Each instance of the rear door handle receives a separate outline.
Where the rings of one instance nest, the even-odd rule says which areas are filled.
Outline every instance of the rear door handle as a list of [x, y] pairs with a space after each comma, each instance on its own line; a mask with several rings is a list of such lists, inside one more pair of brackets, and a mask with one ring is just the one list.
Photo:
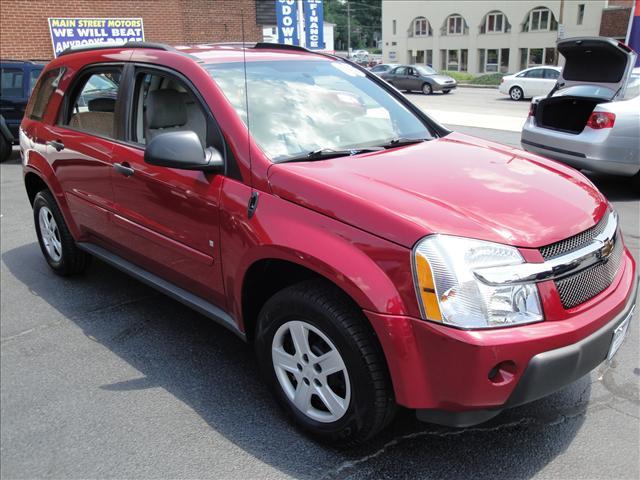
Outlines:
[[59, 152], [65, 148], [64, 144], [60, 141], [55, 141], [51, 140], [46, 142], [46, 145], [53, 147], [55, 150]]
[[129, 166], [125, 164], [117, 163], [113, 163], [113, 168], [118, 172], [128, 177], [134, 174], [135, 170]]

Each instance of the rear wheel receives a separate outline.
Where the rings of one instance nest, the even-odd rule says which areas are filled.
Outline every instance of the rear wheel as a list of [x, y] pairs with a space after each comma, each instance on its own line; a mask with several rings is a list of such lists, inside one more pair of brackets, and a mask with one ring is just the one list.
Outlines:
[[395, 412], [395, 402], [383, 354], [371, 327], [358, 308], [334, 286], [323, 281], [312, 280], [288, 287], [275, 295], [265, 304], [259, 316], [256, 344], [256, 351], [264, 378], [280, 404], [297, 425], [319, 440], [342, 446], [357, 445], [372, 437], [390, 422]]
[[509, 91], [510, 98], [515, 101], [519, 101], [519, 100], [523, 99], [523, 90], [519, 87], [512, 87]]
[[12, 151], [12, 144], [2, 135], [0, 135], [0, 162], [4, 162], [8, 160], [11, 155]]
[[433, 91], [432, 87], [430, 84], [426, 83], [424, 85], [423, 83], [422, 90], [423, 94], [428, 95], [430, 95]]
[[54, 272], [62, 276], [68, 276], [82, 272], [88, 264], [90, 257], [76, 246], [75, 242], [67, 226], [55, 200], [49, 191], [43, 190], [38, 193], [34, 200], [33, 207], [35, 226], [40, 248], [47, 262]]

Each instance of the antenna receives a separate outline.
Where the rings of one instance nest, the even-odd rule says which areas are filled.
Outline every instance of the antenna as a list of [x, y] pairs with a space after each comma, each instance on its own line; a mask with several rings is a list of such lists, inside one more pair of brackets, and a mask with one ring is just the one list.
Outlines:
[[247, 149], [249, 160], [250, 185], [252, 192], [251, 197], [254, 198], [253, 185], [252, 156], [251, 153], [250, 124], [248, 93], [247, 68], [246, 59], [245, 29], [244, 28], [244, 10], [241, 10], [241, 28], [242, 40], [243, 62], [245, 93], [245, 100], [247, 124]]

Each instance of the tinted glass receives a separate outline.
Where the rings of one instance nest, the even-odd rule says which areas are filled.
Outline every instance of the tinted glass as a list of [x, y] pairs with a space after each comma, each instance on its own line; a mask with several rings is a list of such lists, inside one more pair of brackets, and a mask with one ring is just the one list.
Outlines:
[[543, 78], [543, 69], [536, 69], [526, 72], [525, 77], [530, 78]]
[[[361, 72], [341, 61], [254, 61], [246, 64], [248, 95], [246, 93], [243, 63], [213, 64], [205, 67], [223, 92], [242, 120], [249, 125], [251, 135], [268, 157], [276, 162], [303, 155], [319, 149], [346, 150], [384, 145], [394, 138], [433, 138], [425, 125], [401, 103]], [[247, 96], [249, 119], [247, 121]]]
[[42, 68], [35, 68], [31, 70], [30, 74], [29, 95], [31, 94], [42, 71]]
[[544, 78], [547, 79], [557, 79], [559, 76], [559, 72], [555, 70], [549, 69], [544, 69]]
[[2, 68], [0, 78], [0, 93], [2, 97], [15, 97], [19, 98], [23, 97], [23, 79], [24, 75], [22, 69], [6, 68]]
[[41, 120], [48, 104], [64, 72], [64, 69], [56, 69], [48, 72], [39, 78], [32, 94], [28, 106], [27, 104], [26, 115], [30, 118], [36, 120]]
[[392, 73], [396, 75], [407, 75], [407, 68], [405, 67], [397, 67]]

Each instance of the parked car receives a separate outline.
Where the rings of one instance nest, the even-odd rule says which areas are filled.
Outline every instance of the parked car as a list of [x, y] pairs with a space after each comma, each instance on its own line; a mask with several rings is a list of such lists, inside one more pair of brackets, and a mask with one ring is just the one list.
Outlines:
[[359, 49], [361, 50], [356, 50], [352, 52], [352, 57], [355, 61], [359, 63], [362, 62], [368, 62], [369, 58], [369, 53], [367, 50]]
[[419, 65], [402, 65], [379, 75], [386, 81], [398, 89], [409, 92], [414, 91], [420, 91], [426, 95], [439, 91], [446, 94], [457, 87], [457, 82], [450, 76], [440, 74], [431, 67]]
[[556, 83], [562, 70], [561, 67], [547, 66], [529, 68], [512, 75], [505, 75], [501, 80], [499, 87], [499, 92], [508, 96], [513, 100], [517, 101], [540, 95], [546, 95], [552, 90]]
[[8, 60], [0, 60], [0, 162], [7, 160], [12, 153], [12, 145], [18, 141], [18, 129], [23, 116], [25, 107], [37, 79], [44, 66], [44, 62]]
[[379, 64], [370, 68], [370, 71], [374, 73], [379, 74], [387, 72], [399, 65], [397, 64], [391, 63], [393, 64]]
[[[70, 275], [82, 272], [94, 256], [187, 304], [254, 344], [263, 377], [281, 406], [302, 430], [338, 446], [365, 442], [391, 421], [397, 404], [415, 410], [420, 420], [454, 426], [468, 426], [486, 421], [505, 409], [541, 398], [573, 382], [616, 353], [628, 330], [637, 291], [636, 267], [619, 231], [617, 214], [601, 193], [576, 170], [536, 155], [444, 129], [379, 77], [348, 62], [292, 46], [261, 44], [245, 48], [226, 45], [175, 49], [157, 44], [133, 43], [64, 53], [47, 65], [30, 100], [20, 133], [26, 190], [33, 209], [36, 234], [44, 258], [55, 274]], [[116, 79], [118, 107], [81, 110], [76, 105], [95, 75]]]
[[533, 100], [529, 116], [523, 128], [521, 142], [524, 149], [561, 161], [576, 168], [632, 177], [640, 190], [640, 69], [634, 69], [636, 54], [625, 45], [615, 40], [600, 37], [592, 38], [567, 39], [558, 43], [558, 50], [566, 59], [564, 69], [558, 81], [558, 88], [546, 97], [538, 97]]

